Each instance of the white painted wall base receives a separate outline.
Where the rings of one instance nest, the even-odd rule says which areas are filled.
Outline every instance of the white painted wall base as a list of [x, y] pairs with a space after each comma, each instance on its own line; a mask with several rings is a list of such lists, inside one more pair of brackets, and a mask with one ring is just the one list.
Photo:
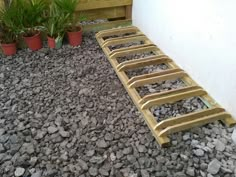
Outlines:
[[232, 135], [232, 139], [235, 145], [236, 143], [236, 129], [235, 127], [233, 134]]
[[202, 86], [225, 108], [235, 117], [236, 117], [236, 47], [236, 25], [235, 21], [236, 13], [235, 9], [236, 5], [236, 0], [230, 0], [225, 1], [219, 0], [180, 0], [176, 1], [172, 0], [134, 0], [133, 11], [133, 24], [138, 27], [155, 43], [180, 66], [185, 70]]

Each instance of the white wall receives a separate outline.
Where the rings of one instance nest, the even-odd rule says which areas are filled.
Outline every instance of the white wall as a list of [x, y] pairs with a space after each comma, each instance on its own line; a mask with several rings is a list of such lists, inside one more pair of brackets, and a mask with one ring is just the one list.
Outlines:
[[236, 9], [236, 0], [229, 0], [225, 1], [221, 0], [134, 0], [133, 11], [133, 24], [138, 27], [154, 42], [181, 67], [185, 70], [202, 86], [225, 108], [236, 118]]

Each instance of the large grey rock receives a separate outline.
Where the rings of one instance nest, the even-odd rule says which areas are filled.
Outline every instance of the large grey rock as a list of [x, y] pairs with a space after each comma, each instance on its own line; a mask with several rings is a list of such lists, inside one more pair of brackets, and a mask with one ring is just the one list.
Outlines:
[[217, 159], [213, 159], [208, 165], [207, 171], [212, 174], [214, 175], [218, 173], [220, 169], [221, 165], [221, 164]]

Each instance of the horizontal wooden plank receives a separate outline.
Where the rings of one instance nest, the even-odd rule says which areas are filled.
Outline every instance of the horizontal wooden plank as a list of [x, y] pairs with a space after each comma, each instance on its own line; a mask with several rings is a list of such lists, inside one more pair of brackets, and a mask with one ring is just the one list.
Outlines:
[[153, 106], [159, 106], [163, 104], [169, 103], [173, 103], [181, 100], [186, 99], [191, 97], [200, 96], [207, 94], [207, 92], [202, 89], [194, 89], [192, 90], [175, 94], [171, 95], [160, 96], [160, 98], [155, 98], [157, 99], [150, 100], [144, 103], [141, 107], [143, 109], [147, 109]]
[[150, 42], [146, 44], [134, 45], [136, 46], [125, 47], [113, 50], [109, 52], [109, 53], [111, 57], [117, 53], [124, 51], [129, 51], [135, 49], [141, 49], [145, 47], [154, 46], [156, 45], [150, 43]]
[[133, 88], [143, 86], [143, 85], [156, 83], [168, 80], [177, 79], [182, 77], [187, 76], [187, 73], [180, 69], [167, 69], [169, 70], [165, 70], [157, 72], [141, 75], [132, 77], [128, 82], [129, 88]]
[[120, 57], [128, 55], [137, 54], [135, 53], [149, 52], [154, 51], [152, 52], [156, 51], [160, 51], [159, 50], [156, 46], [147, 46], [149, 47], [145, 47], [134, 49], [126, 50], [121, 52], [117, 52], [111, 56], [110, 57], [111, 59], [114, 58]]
[[105, 19], [118, 18], [125, 17], [126, 13], [126, 10], [124, 6], [120, 6], [122, 7], [109, 8], [101, 9], [94, 9], [90, 10], [82, 11], [77, 12], [77, 14], [81, 14], [86, 17], [87, 20]]
[[168, 127], [160, 132], [159, 134], [160, 138], [162, 136], [164, 137], [168, 135], [169, 134], [174, 133], [185, 130], [195, 127], [198, 127], [215, 121], [220, 120], [227, 118], [230, 118], [231, 116], [230, 114], [223, 112], [224, 113], [219, 113], [206, 116], [200, 117], [200, 118], [178, 124]]
[[102, 23], [89, 25], [83, 25], [83, 31], [86, 32], [92, 32], [90, 31], [96, 32], [102, 30], [118, 27], [122, 27], [131, 25], [132, 23], [132, 21], [130, 20], [116, 20], [118, 21], [114, 21]]
[[225, 112], [226, 111], [222, 108], [218, 108], [219, 107], [215, 108], [211, 108], [204, 110], [203, 110], [196, 112], [191, 113], [176, 117], [167, 119], [168, 120], [164, 120], [157, 124], [154, 129], [157, 130], [157, 129], [160, 130], [168, 127], [171, 126], [182, 123], [183, 122], [190, 121], [198, 118], [201, 117], [207, 116], [213, 114]]
[[78, 5], [77, 8], [78, 11], [89, 10], [93, 9], [108, 8], [121, 6], [125, 6], [132, 5], [132, 0], [80, 0]]
[[158, 56], [151, 56], [139, 59], [126, 61], [121, 63], [117, 66], [118, 71], [124, 71], [137, 68], [143, 67], [151, 65], [155, 65], [165, 63], [171, 61], [172, 61], [168, 56], [164, 55], [160, 55]]
[[115, 38], [111, 40], [107, 41], [105, 41], [105, 44], [104, 42], [103, 47], [111, 46], [113, 45], [124, 44], [132, 42], [146, 41], [150, 41], [149, 40], [146, 36], [131, 36], [133, 37], [129, 37], [120, 39], [121, 38], [117, 39]]
[[148, 101], [153, 99], [158, 98], [162, 96], [167, 96], [173, 94], [171, 95], [181, 93], [188, 91], [190, 91], [194, 89], [201, 89], [201, 87], [197, 86], [186, 86], [186, 87], [175, 89], [164, 91], [159, 92], [157, 93], [153, 93], [145, 96], [138, 102], [141, 104], [143, 104]]

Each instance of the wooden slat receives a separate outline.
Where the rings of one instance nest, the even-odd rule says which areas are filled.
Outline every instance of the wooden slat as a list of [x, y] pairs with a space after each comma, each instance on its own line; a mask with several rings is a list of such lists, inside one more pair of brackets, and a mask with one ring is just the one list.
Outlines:
[[141, 107], [143, 109], [147, 109], [153, 106], [157, 106], [168, 103], [173, 103], [181, 100], [186, 99], [191, 97], [200, 96], [207, 94], [207, 92], [202, 89], [193, 89], [193, 90], [182, 92], [175, 94], [171, 95], [161, 96], [158, 98], [146, 101]]
[[130, 60], [120, 63], [117, 67], [118, 71], [125, 71], [131, 69], [138, 68], [151, 65], [159, 64], [164, 63], [170, 61], [172, 61], [168, 56], [164, 55], [160, 55], [156, 56], [149, 56], [144, 58], [132, 60]]
[[79, 11], [95, 9], [105, 8], [109, 8], [121, 6], [125, 6], [132, 5], [132, 0], [95, 0], [97, 1], [93, 0], [80, 0], [78, 6], [76, 10]]
[[118, 35], [128, 33], [138, 32], [139, 30], [138, 31], [137, 27], [131, 26], [126, 26], [128, 27], [117, 28], [104, 30], [97, 33], [96, 36], [96, 37], [100, 38], [98, 37], [105, 37], [114, 35]]
[[117, 39], [115, 38], [111, 40], [107, 41], [105, 41], [105, 44], [104, 42], [103, 47], [105, 47], [115, 45], [123, 44], [132, 42], [143, 41], [149, 41], [147, 37], [145, 36], [131, 36], [133, 37], [121, 38]]
[[143, 44], [127, 47], [125, 47], [113, 50], [109, 52], [109, 54], [111, 57], [117, 53], [119, 53], [123, 51], [128, 51], [136, 49], [142, 49], [143, 47], [156, 46], [153, 44], [147, 43], [149, 44]]
[[108, 17], [111, 18], [118, 18], [125, 17], [126, 15], [126, 8], [123, 6], [120, 7], [112, 8], [95, 9], [83, 11], [79, 11], [75, 13], [78, 14], [84, 14], [82, 15], [86, 16], [86, 20], [92, 20], [103, 19], [107, 19]]
[[156, 83], [163, 82], [163, 81], [177, 79], [186, 76], [188, 76], [186, 72], [185, 72], [180, 69], [170, 69], [166, 70], [158, 72], [146, 74], [139, 76], [135, 76], [130, 79], [127, 84], [129, 84], [129, 88], [133, 88], [142, 86], [144, 85]]
[[118, 21], [114, 21], [102, 23], [97, 24], [83, 25], [83, 31], [86, 32], [96, 32], [102, 30], [118, 27], [124, 26], [128, 26], [132, 24], [132, 20], [116, 20]]
[[160, 50], [155, 46], [147, 46], [149, 47], [145, 47], [134, 49], [125, 50], [120, 52], [117, 52], [110, 56], [111, 59], [124, 56], [133, 54], [138, 53], [147, 52], [156, 51]]
[[219, 120], [225, 119], [226, 118], [231, 117], [231, 115], [227, 113], [223, 112], [223, 113], [212, 114], [207, 116], [200, 117], [200, 118], [178, 124], [170, 126], [160, 132], [159, 135], [160, 137], [163, 136], [165, 137], [166, 136], [169, 134], [181, 131], [195, 127], [198, 127], [206, 124], [209, 123]]
[[164, 120], [158, 123], [154, 128], [156, 131], [157, 129], [161, 130], [170, 126], [176, 125], [181, 123], [184, 122], [190, 121], [196, 119], [200, 117], [208, 116], [208, 115], [220, 113], [224, 112], [226, 111], [222, 108], [218, 108], [218, 107], [216, 108], [211, 108], [204, 110], [203, 110], [196, 112], [191, 113], [177, 117], [166, 119], [168, 120]]
[[201, 87], [197, 86], [187, 86], [183, 88], [174, 89], [165, 91], [163, 91], [156, 93], [150, 94], [143, 97], [139, 102], [139, 104], [143, 104], [148, 101], [153, 99], [158, 98], [162, 96], [173, 94], [178, 94], [183, 92], [190, 91], [196, 89], [202, 89]]

